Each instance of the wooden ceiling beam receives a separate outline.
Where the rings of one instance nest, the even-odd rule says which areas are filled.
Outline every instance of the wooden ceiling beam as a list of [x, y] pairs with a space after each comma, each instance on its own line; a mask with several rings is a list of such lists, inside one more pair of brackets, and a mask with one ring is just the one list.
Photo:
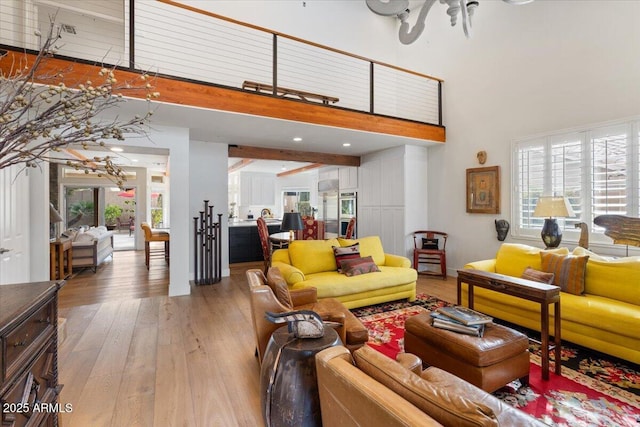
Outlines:
[[360, 166], [360, 156], [340, 155], [327, 153], [309, 152], [292, 150], [263, 148], [258, 147], [230, 145], [228, 151], [229, 157], [249, 158], [251, 159], [291, 161], [317, 163], [324, 165], [353, 166]]
[[255, 161], [252, 159], [241, 159], [241, 160], [232, 165], [228, 167], [228, 173], [231, 173], [240, 169], [250, 164]]
[[316, 163], [308, 165], [302, 167], [283, 172], [277, 174], [276, 176], [279, 177], [283, 177], [292, 175], [304, 172], [318, 168], [324, 166], [324, 164], [320, 163]]

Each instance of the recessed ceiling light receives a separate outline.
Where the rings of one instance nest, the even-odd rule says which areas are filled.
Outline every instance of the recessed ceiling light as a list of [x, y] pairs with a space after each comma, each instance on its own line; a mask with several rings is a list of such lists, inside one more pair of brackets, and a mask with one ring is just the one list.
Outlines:
[[303, 139], [300, 137], [294, 137], [293, 140], [295, 142], [301, 142]]
[[110, 150], [114, 152], [123, 152], [123, 149], [119, 147], [112, 147]]
[[137, 162], [140, 160], [136, 159], [131, 159], [132, 162]]
[[351, 145], [351, 143], [343, 143], [342, 146], [345, 147], [350, 147]]
[[282, 171], [283, 169], [283, 171], [287, 170], [286, 166], [283, 165], [281, 168]]

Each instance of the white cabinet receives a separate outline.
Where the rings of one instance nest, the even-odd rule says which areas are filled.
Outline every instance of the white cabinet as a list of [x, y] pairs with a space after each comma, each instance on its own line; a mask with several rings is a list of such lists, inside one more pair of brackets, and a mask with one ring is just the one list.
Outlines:
[[339, 181], [339, 186], [340, 190], [356, 190], [358, 187], [358, 167], [341, 167], [338, 169]]
[[247, 173], [241, 173], [240, 180], [240, 205], [245, 206], [253, 206], [257, 205], [262, 206], [273, 206], [275, 203], [275, 175], [271, 174], [246, 172]]
[[327, 168], [323, 167], [324, 168], [319, 169], [318, 176], [319, 181], [328, 180], [339, 179], [339, 173], [338, 168], [334, 167]]

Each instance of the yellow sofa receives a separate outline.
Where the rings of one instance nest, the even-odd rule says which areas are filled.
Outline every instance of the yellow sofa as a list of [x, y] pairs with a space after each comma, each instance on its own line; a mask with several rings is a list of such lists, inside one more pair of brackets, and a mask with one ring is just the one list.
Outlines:
[[[561, 291], [561, 323], [562, 339], [636, 363], [640, 363], [640, 284], [640, 257], [631, 257], [612, 259], [600, 256], [578, 246], [572, 253], [577, 256], [589, 255], [585, 276], [585, 291], [583, 295], [575, 295]], [[474, 308], [500, 319], [535, 330], [540, 330], [540, 305], [504, 294], [476, 287], [474, 291]], [[542, 270], [540, 249], [520, 244], [503, 244], [499, 250], [495, 259], [486, 260], [469, 263], [464, 267], [520, 277], [527, 267]], [[467, 303], [467, 287], [463, 284], [463, 304]], [[553, 251], [568, 254], [568, 248], [560, 248]]]
[[[408, 258], [390, 254], [385, 254], [379, 236], [370, 236], [354, 240], [341, 239], [315, 240], [297, 240], [292, 242], [287, 249], [276, 250], [272, 256], [272, 266], [279, 268], [290, 289], [316, 287], [318, 298], [336, 298], [348, 309], [400, 299], [415, 300], [417, 274]], [[361, 257], [370, 256], [381, 271], [348, 277], [338, 272], [333, 250], [333, 246], [348, 246], [358, 242]]]

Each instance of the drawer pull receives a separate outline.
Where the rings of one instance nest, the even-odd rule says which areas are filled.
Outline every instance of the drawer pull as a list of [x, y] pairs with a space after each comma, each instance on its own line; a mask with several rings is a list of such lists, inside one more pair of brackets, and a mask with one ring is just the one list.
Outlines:
[[45, 318], [47, 319], [40, 319], [36, 322], [40, 323], [43, 323], [50, 324], [51, 322], [49, 317]]
[[13, 345], [13, 347], [19, 347], [24, 346], [28, 343], [27, 342], [26, 340], [22, 340], [22, 341], [15, 342]]

